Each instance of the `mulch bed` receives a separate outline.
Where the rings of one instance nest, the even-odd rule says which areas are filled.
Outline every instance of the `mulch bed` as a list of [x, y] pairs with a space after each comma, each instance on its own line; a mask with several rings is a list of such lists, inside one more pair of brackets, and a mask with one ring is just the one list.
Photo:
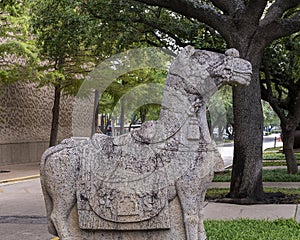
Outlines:
[[280, 192], [276, 192], [274, 193], [265, 193], [265, 199], [257, 201], [250, 200], [245, 198], [238, 199], [228, 198], [227, 194], [220, 194], [217, 196], [213, 197], [213, 198], [208, 196], [206, 197], [206, 201], [213, 201], [225, 203], [239, 204], [243, 205], [258, 204], [300, 204], [300, 194], [285, 194]]

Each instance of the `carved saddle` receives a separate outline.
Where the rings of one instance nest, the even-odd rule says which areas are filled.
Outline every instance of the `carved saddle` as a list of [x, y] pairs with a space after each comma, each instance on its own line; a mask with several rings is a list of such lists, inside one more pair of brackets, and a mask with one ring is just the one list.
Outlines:
[[82, 229], [98, 229], [107, 230], [111, 229], [128, 230], [157, 229], [166, 229], [170, 228], [170, 224], [168, 208], [168, 189], [169, 183], [168, 178], [164, 164], [164, 158], [152, 149], [150, 145], [140, 143], [131, 138], [130, 135], [116, 142], [110, 137], [103, 136], [95, 142], [94, 138], [83, 150], [81, 161], [80, 177], [77, 186], [77, 202], [79, 217], [79, 224]]

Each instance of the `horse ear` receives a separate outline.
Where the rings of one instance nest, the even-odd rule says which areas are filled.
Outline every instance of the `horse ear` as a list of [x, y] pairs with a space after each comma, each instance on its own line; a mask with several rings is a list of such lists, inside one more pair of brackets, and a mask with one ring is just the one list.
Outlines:
[[172, 67], [173, 66], [177, 66], [181, 64], [182, 66], [182, 64], [186, 65], [187, 62], [196, 51], [192, 46], [189, 45], [182, 49], [173, 62], [171, 66], [170, 70], [174, 72], [181, 71], [181, 69], [176, 69]]
[[239, 56], [239, 51], [238, 50], [234, 48], [229, 48], [231, 49], [226, 50], [225, 55], [227, 56], [231, 56], [235, 58], [238, 58]]
[[192, 56], [194, 54], [195, 50], [195, 48], [189, 45], [185, 47], [184, 50], [183, 50], [188, 58]]

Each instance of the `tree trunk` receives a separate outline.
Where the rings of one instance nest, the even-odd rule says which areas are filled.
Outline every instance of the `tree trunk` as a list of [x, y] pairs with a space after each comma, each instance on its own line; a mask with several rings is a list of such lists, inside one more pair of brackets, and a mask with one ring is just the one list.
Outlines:
[[123, 99], [121, 98], [120, 102], [121, 106], [120, 121], [120, 135], [124, 134], [124, 129], [125, 131], [124, 127], [125, 123], [125, 108], [124, 104], [125, 104]]
[[144, 123], [146, 120], [147, 109], [142, 107], [142, 109], [141, 107], [139, 111], [140, 115], [141, 123]]
[[100, 129], [102, 133], [106, 133], [105, 132], [106, 127], [104, 126], [106, 126], [105, 122], [104, 118], [105, 120], [106, 115], [105, 114], [101, 114], [101, 116], [100, 121], [101, 121], [100, 125]]
[[94, 114], [93, 122], [91, 132], [92, 134], [91, 135], [95, 134], [97, 132], [98, 124], [98, 118], [99, 102], [99, 91], [97, 90], [95, 90], [94, 101], [94, 110], [93, 114]]
[[300, 148], [300, 129], [298, 128], [297, 128], [294, 135], [294, 147], [293, 145], [294, 149]]
[[287, 128], [289, 127], [285, 126], [287, 125], [281, 124], [282, 131], [283, 151], [285, 155], [287, 166], [287, 170], [289, 174], [296, 174], [298, 173], [298, 169], [296, 157], [295, 156], [293, 147], [294, 143], [294, 139], [295, 131], [296, 127]]
[[223, 137], [224, 130], [224, 126], [220, 124], [218, 127], [218, 139], [216, 140], [222, 141]]
[[233, 95], [234, 129], [235, 133], [234, 140], [234, 153], [233, 166], [230, 190], [230, 198], [246, 198], [251, 202], [259, 200], [263, 200], [264, 196], [262, 180], [262, 151], [263, 129], [263, 116], [261, 102], [259, 78], [259, 63], [253, 64], [252, 62], [253, 72], [252, 80], [249, 86], [246, 87], [242, 86], [238, 86], [234, 87]]
[[52, 110], [52, 121], [50, 137], [49, 147], [56, 145], [57, 141], [58, 130], [59, 122], [59, 110], [60, 106], [61, 90], [59, 86], [55, 86], [54, 98], [54, 102]]
[[131, 133], [132, 125], [136, 123], [138, 119], [136, 115], [134, 114], [132, 119], [131, 120], [130, 125], [129, 123], [129, 128], [128, 131], [129, 129], [129, 133], [130, 131]]

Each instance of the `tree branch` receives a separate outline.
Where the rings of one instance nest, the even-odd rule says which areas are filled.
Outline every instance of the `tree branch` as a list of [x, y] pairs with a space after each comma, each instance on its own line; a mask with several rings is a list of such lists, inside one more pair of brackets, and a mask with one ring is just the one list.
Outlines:
[[258, 23], [261, 18], [262, 15], [264, 11], [267, 4], [268, 0], [250, 0], [246, 8], [246, 13], [250, 19], [252, 19], [253, 22]]
[[299, 31], [300, 31], [300, 9], [293, 17], [285, 19], [282, 19], [276, 20], [265, 25], [260, 25], [260, 31], [265, 34], [264, 35], [266, 43], [268, 44], [277, 39], [290, 35]]
[[300, 89], [296, 98], [296, 101], [294, 107], [294, 113], [295, 119], [298, 125], [300, 122]]
[[[223, 26], [227, 24], [229, 28], [229, 17], [222, 14], [212, 7], [199, 1], [187, 0], [134, 0], [134, 1], [143, 3], [154, 6], [158, 6], [166, 8], [170, 10], [186, 16], [187, 17], [196, 19], [201, 22], [205, 23], [218, 31], [224, 36], [226, 33], [225, 27]], [[220, 1], [214, 1], [219, 3]]]
[[265, 87], [262, 83], [261, 86], [261, 93], [262, 99], [268, 102], [270, 102], [269, 103], [280, 119], [281, 122], [286, 123], [287, 121], [287, 119], [282, 109], [279, 105], [278, 100], [273, 96], [271, 94], [269, 90], [270, 89], [265, 88]]
[[[162, 28], [161, 25], [150, 22], [140, 16], [140, 19], [133, 21], [136, 22], [141, 23], [146, 25], [152, 28], [156, 29], [172, 38], [176, 43], [178, 46], [183, 47], [187, 46], [188, 44], [182, 42], [180, 38], [178, 37], [173, 33], [167, 30]], [[155, 36], [157, 36], [156, 33]]]
[[277, 0], [271, 5], [266, 14], [264, 18], [261, 23], [264, 25], [270, 22], [275, 21], [281, 18], [285, 11], [292, 8], [297, 7], [298, 4], [299, 6], [299, 0]]
[[276, 97], [274, 97], [274, 94], [272, 88], [270, 73], [268, 64], [265, 58], [262, 62], [264, 66], [265, 80], [267, 88], [262, 84], [263, 82], [262, 78], [261, 81], [261, 92], [263, 100], [267, 101], [271, 105], [273, 109], [277, 114], [281, 121], [281, 122], [285, 123], [287, 120], [287, 119], [281, 106], [280, 107], [281, 103], [280, 100], [276, 99]]
[[243, 9], [245, 8], [244, 1], [240, 0], [225, 1], [223, 0], [211, 0], [212, 4], [216, 7], [218, 8], [226, 14], [229, 15], [235, 14], [233, 13], [239, 9]]
[[264, 71], [265, 77], [267, 88], [267, 90], [271, 96], [274, 96], [272, 89], [270, 78], [270, 71], [269, 66], [265, 58], [263, 58], [262, 62], [264, 66]]
[[211, 0], [212, 4], [218, 8], [226, 14], [230, 15], [231, 14], [234, 12], [234, 8], [232, 4], [231, 5], [229, 1], [219, 0]]

